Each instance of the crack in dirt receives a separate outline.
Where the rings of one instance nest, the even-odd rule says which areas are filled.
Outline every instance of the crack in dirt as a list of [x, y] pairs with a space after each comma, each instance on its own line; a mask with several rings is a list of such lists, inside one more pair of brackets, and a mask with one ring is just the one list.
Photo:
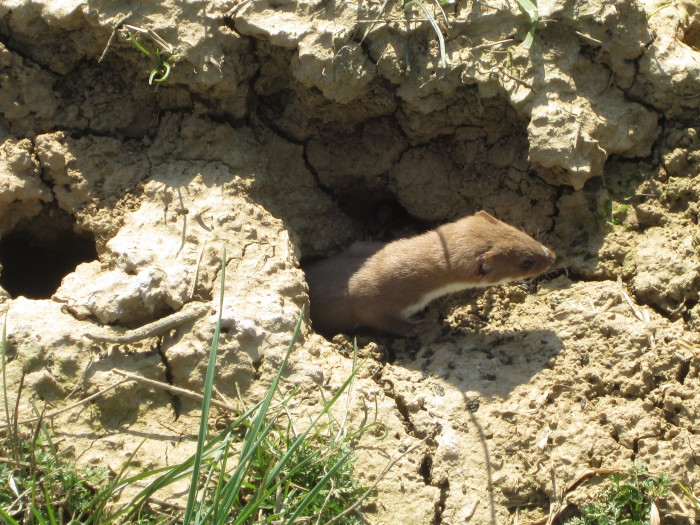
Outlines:
[[221, 19], [221, 23], [226, 27], [237, 35], [242, 38], [247, 38], [246, 36], [240, 33], [236, 27], [235, 20], [231, 15], [224, 14]]
[[403, 397], [395, 393], [392, 387], [392, 391], [385, 391], [388, 396], [394, 399], [397, 409], [402, 417], [407, 433], [414, 435], [420, 439], [426, 437], [427, 433], [423, 431], [418, 431], [411, 419], [409, 410]]
[[308, 145], [308, 141], [303, 144], [302, 154], [302, 158], [304, 162], [306, 168], [311, 174], [318, 188], [335, 201], [337, 197], [334, 193], [331, 188], [323, 184], [320, 179], [318, 172], [315, 167], [311, 162], [308, 157], [308, 153], [307, 149]]
[[449, 478], [444, 478], [436, 485], [440, 490], [440, 494], [438, 502], [435, 503], [435, 514], [431, 525], [440, 525], [443, 520], [443, 513], [445, 509], [447, 500], [449, 493], [450, 487]]
[[422, 477], [425, 485], [432, 485], [432, 468], [433, 462], [432, 455], [426, 454], [423, 458], [419, 467], [419, 473]]
[[[163, 349], [163, 344], [164, 336], [158, 338], [155, 346], [155, 350], [160, 357], [161, 362], [165, 369], [165, 379], [167, 384], [175, 386], [174, 384], [171, 366], [167, 358], [166, 352]], [[175, 422], [179, 419], [181, 412], [181, 402], [178, 396], [168, 391], [166, 391], [172, 406]]]

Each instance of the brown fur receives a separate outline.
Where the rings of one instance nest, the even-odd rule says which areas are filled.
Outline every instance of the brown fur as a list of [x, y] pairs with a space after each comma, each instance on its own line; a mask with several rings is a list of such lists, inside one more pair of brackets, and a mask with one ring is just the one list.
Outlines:
[[[418, 236], [394, 241], [387, 244], [376, 242], [358, 242], [339, 255], [309, 265], [306, 270], [311, 306], [310, 313], [314, 328], [325, 335], [330, 335], [362, 325], [402, 335], [413, 335], [418, 325], [405, 318], [426, 304], [421, 300], [433, 293], [440, 293], [433, 298], [458, 289], [486, 286], [539, 275], [548, 269], [555, 260], [554, 253], [523, 232], [496, 219], [483, 210], [476, 214], [442, 226]], [[452, 287], [443, 293], [435, 292], [447, 286]]]

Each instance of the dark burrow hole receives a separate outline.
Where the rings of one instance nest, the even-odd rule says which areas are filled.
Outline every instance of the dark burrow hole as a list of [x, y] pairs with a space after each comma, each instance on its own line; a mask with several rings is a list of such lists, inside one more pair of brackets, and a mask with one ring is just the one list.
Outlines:
[[684, 384], [685, 379], [690, 371], [690, 360], [685, 360], [681, 361], [678, 367], [675, 378], [680, 384]]
[[[389, 242], [400, 238], [413, 236], [431, 229], [431, 225], [412, 216], [397, 201], [387, 198], [373, 198], [367, 197], [364, 190], [357, 188], [358, 196], [345, 193], [334, 196], [342, 212], [349, 217], [355, 228], [357, 235], [352, 242], [361, 241], [372, 241]], [[302, 256], [302, 267], [326, 257], [326, 256], [313, 255], [309, 257]], [[351, 243], [340, 248], [345, 249], [349, 247]], [[326, 255], [333, 256], [333, 252]]]
[[364, 238], [386, 242], [424, 232], [430, 229], [431, 225], [412, 216], [397, 202], [390, 198], [371, 198], [362, 194], [360, 189], [354, 194], [344, 194], [339, 201], [339, 206], [344, 213], [350, 217], [363, 233]]
[[682, 42], [697, 51], [700, 51], [700, 24], [694, 21], [684, 30], [683, 35]]
[[48, 299], [55, 293], [64, 277], [74, 271], [78, 264], [97, 259], [95, 240], [91, 234], [75, 233], [73, 217], [61, 210], [49, 209], [30, 219], [22, 221], [11, 231], [0, 238], [0, 285], [14, 298], [22, 296], [32, 299]]

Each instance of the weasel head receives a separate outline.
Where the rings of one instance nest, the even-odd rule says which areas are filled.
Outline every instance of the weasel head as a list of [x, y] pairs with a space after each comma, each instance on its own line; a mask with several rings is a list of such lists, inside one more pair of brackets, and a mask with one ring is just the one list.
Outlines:
[[482, 240], [487, 241], [482, 252], [478, 255], [476, 271], [483, 284], [494, 284], [538, 276], [548, 270], [556, 260], [554, 252], [520, 230], [496, 219], [482, 211], [475, 216], [483, 223], [485, 232]]
[[546, 247], [539, 245], [526, 250], [521, 247], [512, 249], [495, 246], [479, 256], [477, 266], [477, 274], [482, 277], [482, 282], [494, 284], [501, 283], [533, 277], [540, 275], [549, 269], [556, 259], [554, 252]]

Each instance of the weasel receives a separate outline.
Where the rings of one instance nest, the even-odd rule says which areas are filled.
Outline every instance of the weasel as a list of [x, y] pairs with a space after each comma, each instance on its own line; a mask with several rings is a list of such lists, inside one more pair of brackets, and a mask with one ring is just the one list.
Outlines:
[[330, 335], [364, 326], [404, 336], [416, 335], [425, 324], [407, 319], [413, 314], [421, 310], [432, 300], [455, 291], [501, 284], [511, 281], [541, 275], [557, 260], [554, 252], [520, 230], [493, 217], [483, 210], [475, 214], [413, 237], [400, 239], [388, 243], [376, 242], [357, 242], [339, 255], [310, 264], [305, 270], [309, 290], [311, 319], [314, 329], [324, 335]]

